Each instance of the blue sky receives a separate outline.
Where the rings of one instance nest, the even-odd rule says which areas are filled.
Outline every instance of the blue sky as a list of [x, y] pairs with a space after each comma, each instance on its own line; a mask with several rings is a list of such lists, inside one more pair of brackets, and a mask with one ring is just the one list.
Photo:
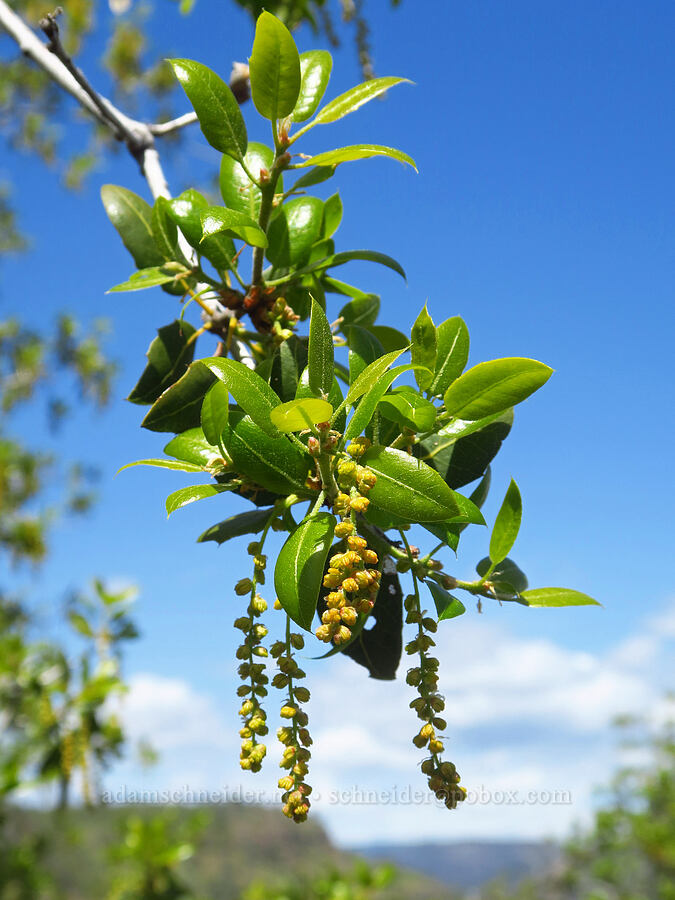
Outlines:
[[[336, 125], [314, 130], [306, 152], [368, 141], [399, 146], [416, 158], [420, 175], [383, 159], [342, 166], [325, 195], [338, 187], [346, 208], [337, 249], [374, 248], [398, 258], [409, 273], [407, 285], [388, 270], [360, 263], [343, 270], [345, 279], [382, 295], [382, 321], [408, 328], [425, 300], [436, 321], [461, 313], [471, 330], [471, 363], [500, 356], [531, 356], [551, 364], [557, 372], [543, 390], [517, 409], [516, 424], [494, 467], [490, 517], [513, 475], [524, 497], [524, 523], [513, 554], [535, 585], [560, 584], [586, 591], [602, 601], [604, 609], [545, 611], [496, 607], [445, 625], [445, 689], [455, 701], [453, 753], [468, 785], [574, 790], [572, 805], [510, 809], [481, 803], [449, 816], [415, 806], [413, 819], [402, 805], [386, 816], [388, 838], [560, 834], [590, 809], [592, 785], [607, 779], [608, 719], [623, 709], [657, 713], [672, 651], [674, 594], [668, 576], [672, 542], [672, 308], [675, 127], [669, 114], [675, 65], [671, 50], [675, 11], [669, 2], [549, 2], [404, 3], [393, 13], [384, 1], [369, 3], [377, 73], [404, 75], [413, 80]], [[106, 314], [115, 324], [109, 348], [122, 365], [111, 409], [101, 417], [81, 409], [56, 441], [35, 420], [17, 419], [16, 427], [72, 456], [95, 461], [102, 471], [101, 503], [87, 520], [67, 523], [54, 536], [54, 555], [39, 573], [18, 573], [16, 583], [33, 587], [46, 612], [65, 590], [98, 575], [140, 585], [137, 615], [144, 635], [127, 656], [134, 687], [127, 707], [133, 734], [153, 724], [163, 761], [148, 784], [238, 783], [232, 673], [234, 594], [244, 546], [195, 545], [195, 536], [234, 508], [229, 498], [193, 505], [165, 521], [164, 496], [184, 483], [183, 475], [138, 469], [113, 477], [120, 464], [160, 452], [163, 438], [138, 428], [142, 410], [122, 401], [136, 380], [154, 330], [177, 315], [176, 303], [160, 290], [110, 297], [104, 291], [131, 273], [131, 261], [99, 207], [101, 183], [119, 182], [145, 195], [145, 184], [123, 153], [95, 172], [86, 190], [73, 196], [35, 160], [4, 153], [0, 177], [14, 182], [22, 225], [34, 238], [31, 254], [3, 263], [2, 312], [39, 310], [41, 319], [68, 307], [87, 320]], [[317, 728], [316, 776], [323, 786], [409, 784], [424, 787], [407, 738], [415, 723], [402, 715], [404, 686], [368, 684], [359, 670], [342, 664], [310, 666], [317, 685], [310, 711]], [[200, 0], [192, 17], [182, 20], [169, 4], [155, 21], [154, 40], [162, 54], [198, 58], [227, 76], [232, 59], [245, 59], [253, 36], [249, 20], [229, 5]], [[195, 128], [166, 168], [174, 193], [208, 176], [218, 159]], [[379, 811], [327, 802], [321, 815], [334, 836], [344, 844], [372, 834]], [[360, 80], [349, 40], [336, 56], [329, 98]], [[449, 569], [467, 577], [487, 547], [487, 533], [475, 528]], [[74, 149], [87, 134], [72, 112], [62, 124]], [[96, 66], [101, 43], [81, 62], [97, 83], [106, 83]], [[142, 781], [130, 764], [109, 780]], [[266, 138], [249, 106], [250, 138]], [[276, 781], [273, 765], [253, 787], [268, 788]], [[317, 45], [305, 30], [296, 36], [301, 51]], [[336, 682], [345, 685], [346, 698], [331, 702]]]

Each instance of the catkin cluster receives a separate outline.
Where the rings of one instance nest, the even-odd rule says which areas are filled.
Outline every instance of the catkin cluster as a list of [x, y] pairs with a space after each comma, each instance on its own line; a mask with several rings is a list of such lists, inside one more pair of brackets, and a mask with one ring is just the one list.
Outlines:
[[308, 729], [308, 715], [300, 706], [309, 700], [310, 692], [306, 687], [297, 685], [297, 681], [305, 678], [305, 672], [298, 667], [292, 651], [304, 648], [304, 640], [301, 634], [288, 631], [286, 642], [278, 641], [271, 647], [271, 655], [276, 658], [279, 671], [272, 680], [273, 687], [287, 690], [287, 695], [279, 715], [289, 723], [279, 728], [277, 735], [284, 748], [280, 766], [288, 771], [277, 783], [282, 792], [283, 814], [297, 822], [305, 822], [310, 806], [309, 796], [312, 789], [304, 780], [308, 772], [308, 764], [311, 754], [308, 748], [312, 742]]
[[412, 740], [415, 746], [421, 749], [427, 747], [431, 755], [422, 762], [422, 770], [428, 777], [428, 785], [438, 798], [443, 800], [447, 808], [455, 808], [458, 802], [463, 801], [467, 793], [459, 784], [460, 778], [453, 763], [440, 761], [439, 754], [444, 751], [444, 743], [437, 734], [437, 729], [443, 731], [448, 723], [438, 715], [445, 709], [445, 699], [438, 692], [438, 659], [426, 653], [435, 643], [430, 633], [436, 633], [437, 623], [433, 618], [425, 617], [419, 606], [419, 598], [410, 594], [405, 600], [406, 623], [418, 625], [418, 635], [405, 646], [408, 655], [419, 654], [419, 666], [409, 669], [406, 678], [407, 683], [417, 689], [418, 695], [410, 704], [424, 724]]
[[[242, 740], [240, 758], [240, 768], [256, 772], [260, 771], [266, 752], [266, 745], [259, 742], [258, 738], [267, 734], [266, 714], [260, 703], [260, 698], [266, 696], [268, 678], [265, 672], [265, 664], [256, 662], [256, 658], [265, 658], [268, 654], [266, 648], [262, 646], [262, 640], [267, 634], [267, 628], [256, 620], [267, 608], [267, 603], [255, 590], [255, 584], [249, 579], [243, 579], [235, 586], [235, 591], [239, 596], [251, 592], [251, 597], [246, 615], [236, 619], [233, 625], [244, 633], [244, 638], [236, 653], [237, 659], [242, 660], [238, 672], [243, 682], [237, 689], [238, 696], [245, 698], [239, 711], [244, 721], [239, 733]], [[260, 560], [256, 558], [256, 569]]]

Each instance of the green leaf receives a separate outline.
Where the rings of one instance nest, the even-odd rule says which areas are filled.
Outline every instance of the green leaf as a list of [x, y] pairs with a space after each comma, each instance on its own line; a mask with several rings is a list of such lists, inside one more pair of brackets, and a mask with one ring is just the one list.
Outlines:
[[[459, 488], [481, 477], [489, 464], [496, 455], [510, 431], [513, 418], [512, 410], [470, 423], [458, 420], [437, 433], [426, 438], [415, 447], [414, 453], [436, 469], [451, 488]], [[472, 428], [472, 424], [481, 427]]]
[[324, 270], [358, 260], [369, 261], [383, 265], [395, 271], [405, 279], [406, 275], [404, 270], [398, 262], [385, 254], [376, 251], [364, 250], [352, 250], [333, 254], [303, 267], [294, 273], [294, 277], [302, 276], [318, 270]]
[[166, 500], [166, 505], [167, 517], [177, 510], [193, 502], [211, 497], [223, 492], [234, 489], [228, 485], [220, 485], [206, 484], [186, 487], [178, 490], [169, 495]]
[[207, 200], [197, 191], [193, 189], [187, 189], [178, 196], [167, 201], [166, 208], [167, 214], [172, 221], [178, 226], [188, 242], [193, 248], [201, 252], [200, 242], [202, 238], [201, 213], [208, 205]]
[[335, 517], [328, 513], [319, 512], [305, 519], [289, 537], [280, 551], [275, 569], [275, 589], [280, 603], [290, 618], [306, 631], [311, 631], [324, 571], [325, 563], [329, 553], [336, 523]]
[[68, 616], [70, 623], [76, 631], [85, 636], [92, 637], [94, 633], [89, 623], [84, 616], [74, 611], [69, 611]]
[[163, 468], [192, 473], [204, 473], [204, 466], [192, 463], [181, 461], [158, 458], [156, 459], [144, 459], [125, 464], [119, 469], [117, 474], [126, 469], [139, 465], [152, 467]]
[[350, 439], [358, 436], [363, 432], [372, 418], [382, 398], [395, 379], [405, 372], [411, 369], [412, 365], [403, 365], [385, 372], [370, 386], [361, 399], [345, 431], [345, 438]]
[[443, 542], [455, 552], [459, 544], [459, 530], [465, 528], [467, 524], [461, 525], [450, 523], [436, 522], [438, 523], [423, 523], [423, 527], [437, 538], [438, 540]]
[[269, 380], [269, 384], [283, 402], [295, 399], [300, 375], [307, 365], [308, 353], [307, 341], [294, 336], [280, 344], [273, 357]]
[[[222, 156], [220, 172], [220, 186], [221, 194], [226, 205], [230, 209], [245, 214], [254, 220], [258, 220], [261, 202], [261, 190], [249, 178], [240, 162], [228, 156]], [[247, 168], [256, 179], [260, 179], [260, 174], [263, 169], [270, 172], [274, 159], [274, 151], [262, 143], [250, 142], [244, 158], [244, 162]], [[283, 183], [281, 177], [277, 183], [277, 191], [283, 191]]]
[[298, 98], [290, 118], [295, 122], [302, 122], [311, 117], [316, 110], [326, 90], [331, 74], [333, 61], [329, 52], [321, 50], [303, 52], [300, 57], [301, 84]]
[[373, 362], [383, 356], [385, 352], [383, 347], [377, 338], [369, 331], [359, 326], [354, 325], [344, 329], [344, 331], [349, 349], [348, 359], [349, 367], [349, 379], [352, 384], [364, 369]]
[[515, 481], [512, 478], [501, 507], [497, 515], [490, 540], [489, 555], [494, 566], [506, 558], [516, 540], [520, 527], [522, 516], [522, 503], [521, 494]]
[[297, 191], [322, 183], [331, 178], [335, 174], [336, 166], [318, 166], [311, 169], [300, 177], [294, 184], [293, 189]]
[[220, 233], [240, 238], [252, 246], [263, 248], [267, 246], [267, 238], [264, 232], [253, 219], [244, 213], [222, 207], [209, 207], [202, 211], [200, 217], [202, 233], [202, 240], [210, 238]]
[[175, 282], [182, 277], [190, 276], [190, 271], [186, 269], [179, 263], [170, 262], [158, 267], [150, 267], [138, 270], [131, 275], [128, 280], [109, 289], [107, 293], [136, 291]]
[[350, 386], [345, 399], [347, 405], [352, 405], [376, 383], [403, 352], [401, 349], [390, 353], [386, 354], [373, 362], [364, 369]]
[[421, 432], [429, 430], [433, 427], [436, 419], [436, 409], [434, 405], [411, 387], [404, 386], [397, 388], [394, 392], [384, 395], [377, 408], [385, 418], [395, 422], [402, 428], [408, 428], [415, 432]]
[[238, 404], [263, 431], [271, 436], [276, 436], [278, 433], [270, 418], [271, 411], [280, 404], [279, 398], [264, 380], [257, 373], [238, 361], [214, 357], [202, 359], [199, 363], [220, 379]]
[[189, 340], [196, 331], [188, 322], [175, 321], [170, 324], [158, 329], [157, 337], [153, 339], [146, 354], [148, 361], [145, 369], [138, 382], [127, 398], [131, 403], [142, 404], [153, 403], [162, 392], [182, 376], [193, 358], [196, 342]]
[[179, 82], [185, 91], [198, 117], [201, 129], [208, 142], [217, 150], [236, 159], [243, 159], [247, 149], [247, 136], [245, 124], [239, 105], [228, 85], [210, 69], [202, 64], [188, 59], [174, 59], [169, 61]]
[[470, 369], [451, 384], [445, 394], [446, 411], [459, 418], [474, 420], [500, 412], [524, 400], [544, 384], [552, 374], [553, 369], [538, 361], [525, 358], [505, 358], [481, 363]]
[[152, 209], [148, 203], [135, 193], [123, 187], [108, 184], [101, 187], [101, 196], [105, 210], [110, 220], [120, 235], [125, 246], [130, 253], [139, 269], [162, 265], [165, 260], [155, 241], [152, 226]]
[[366, 327], [380, 342], [387, 353], [396, 350], [404, 350], [408, 349], [410, 345], [409, 338], [401, 332], [396, 329], [389, 326], [381, 325], [370, 325]]
[[406, 83], [412, 83], [408, 79], [395, 77], [378, 77], [358, 85], [337, 97], [320, 110], [312, 124], [326, 124], [334, 122], [342, 118], [397, 84]]
[[214, 375], [204, 367], [198, 364], [192, 364], [183, 376], [162, 393], [150, 409], [141, 423], [143, 427], [151, 431], [181, 433], [190, 428], [197, 427], [200, 422], [200, 412], [204, 396], [216, 379]]
[[249, 63], [251, 91], [253, 102], [259, 114], [273, 122], [290, 115], [293, 111], [300, 92], [301, 82], [301, 71], [299, 54], [291, 34], [278, 18], [268, 12], [262, 12], [257, 21], [253, 47]]
[[333, 367], [334, 357], [333, 338], [329, 322], [323, 308], [313, 299], [310, 322], [308, 358], [309, 386], [316, 395], [327, 395], [333, 383]]
[[433, 581], [426, 581], [425, 583], [431, 592], [436, 608], [439, 621], [450, 619], [461, 615], [466, 612], [466, 608], [462, 602]]
[[369, 493], [369, 498], [374, 505], [387, 512], [408, 517], [414, 522], [446, 521], [463, 515], [453, 493], [436, 471], [403, 451], [374, 444], [361, 459], [362, 464], [371, 468], [378, 478]]
[[[258, 226], [246, 217], [233, 219], [240, 214], [217, 207], [210, 208], [206, 199], [198, 192], [189, 188], [178, 197], [168, 201], [169, 214], [180, 228], [186, 239], [199, 255], [206, 257], [221, 274], [233, 268], [233, 261], [236, 251], [230, 235], [251, 237], [252, 241], [261, 240]], [[228, 212], [226, 225], [233, 227], [221, 229], [214, 227], [212, 234], [204, 235], [203, 218], [208, 212]]]
[[221, 522], [210, 527], [197, 538], [197, 542], [213, 541], [220, 545], [231, 539], [248, 534], [253, 534], [261, 532], [269, 520], [272, 513], [272, 509], [256, 509], [234, 515]]
[[164, 452], [169, 456], [204, 467], [210, 466], [215, 462], [222, 463], [222, 454], [219, 448], [209, 442], [201, 428], [195, 427], [175, 436], [164, 448]]
[[295, 399], [282, 404], [274, 409], [271, 414], [271, 419], [274, 425], [281, 431], [285, 433], [300, 431], [309, 428], [320, 422], [329, 421], [333, 412], [333, 408], [331, 404], [323, 399], [313, 398]]
[[373, 144], [358, 144], [319, 153], [301, 162], [295, 164], [295, 168], [301, 168], [311, 166], [336, 166], [344, 162], [360, 160], [373, 157], [387, 157], [409, 165], [417, 172], [417, 167], [415, 162], [409, 155], [398, 149], [386, 146]]
[[324, 206], [324, 216], [322, 230], [322, 234], [323, 238], [330, 238], [338, 229], [343, 217], [343, 205], [339, 193], [335, 193], [326, 200]]
[[324, 204], [318, 197], [298, 197], [283, 205], [271, 223], [268, 232], [267, 258], [277, 267], [284, 268], [303, 264], [307, 261], [312, 246], [321, 236]]
[[183, 255], [178, 246], [177, 233], [177, 228], [168, 211], [168, 199], [161, 196], [156, 198], [152, 211], [151, 226], [155, 243], [165, 260], [177, 260], [185, 262]]
[[521, 592], [521, 597], [526, 600], [528, 605], [532, 607], [563, 607], [567, 606], [600, 605], [597, 601], [585, 594], [576, 591], [558, 587], [546, 587], [544, 588], [532, 589]]
[[229, 423], [223, 434], [223, 442], [233, 462], [233, 469], [250, 481], [276, 494], [284, 496], [295, 493], [305, 497], [312, 494], [305, 484], [310, 470], [311, 459], [277, 431], [278, 437], [271, 437], [261, 429], [247, 415], [238, 421], [231, 411]]
[[214, 446], [218, 446], [223, 431], [228, 422], [229, 410], [229, 394], [227, 389], [221, 381], [216, 381], [207, 392], [202, 403], [200, 418], [201, 427], [208, 442]]
[[[296, 394], [296, 399], [302, 399], [314, 397], [309, 385], [309, 374], [306, 368], [301, 374], [298, 384]], [[335, 411], [342, 405], [344, 399], [337, 379], [334, 376], [331, 388], [327, 399]], [[343, 407], [343, 410], [332, 424], [339, 431], [343, 431], [346, 420], [346, 413]]]
[[468, 358], [470, 341], [468, 329], [461, 317], [456, 316], [444, 321], [437, 329], [437, 352], [435, 374], [430, 389], [431, 394], [435, 396], [443, 395], [452, 382], [460, 376], [466, 365]]
[[414, 366], [418, 367], [415, 372], [415, 378], [421, 390], [427, 390], [431, 385], [436, 364], [437, 346], [436, 328], [425, 304], [412, 327], [411, 334], [411, 359]]
[[364, 327], [373, 325], [379, 312], [380, 306], [380, 300], [379, 296], [372, 294], [361, 294], [348, 302], [340, 311], [339, 316], [342, 320], [340, 330], [344, 332], [351, 325], [356, 325]]
[[[491, 570], [490, 579], [491, 583], [499, 582], [506, 583], [511, 586], [516, 593], [520, 593], [528, 588], [528, 580], [526, 576], [514, 561], [510, 558], [506, 557]], [[485, 557], [478, 562], [476, 566], [476, 570], [479, 576], [483, 576], [491, 569], [491, 561], [489, 557]]]

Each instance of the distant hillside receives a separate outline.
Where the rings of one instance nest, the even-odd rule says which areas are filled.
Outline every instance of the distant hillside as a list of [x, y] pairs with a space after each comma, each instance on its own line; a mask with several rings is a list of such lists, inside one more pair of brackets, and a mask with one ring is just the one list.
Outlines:
[[433, 843], [402, 845], [373, 845], [355, 848], [357, 853], [371, 860], [388, 861], [398, 866], [423, 873], [456, 890], [467, 891], [473, 890], [498, 877], [515, 883], [524, 878], [544, 874], [551, 869], [560, 857], [560, 850], [553, 844], [541, 842], [496, 842]]

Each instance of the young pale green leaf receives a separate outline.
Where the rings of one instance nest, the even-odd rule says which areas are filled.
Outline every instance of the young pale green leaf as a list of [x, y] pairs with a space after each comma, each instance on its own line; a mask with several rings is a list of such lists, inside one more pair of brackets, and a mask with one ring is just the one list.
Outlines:
[[127, 281], [115, 286], [107, 291], [107, 293], [137, 291], [174, 282], [189, 275], [190, 271], [178, 263], [167, 263], [158, 267], [150, 267], [138, 270], [131, 275]]
[[144, 404], [153, 403], [161, 393], [184, 374], [194, 355], [195, 341], [189, 341], [196, 330], [187, 322], [176, 321], [159, 329], [157, 336], [151, 343], [146, 354], [148, 362], [140, 379], [127, 398], [131, 403]]
[[425, 304], [414, 323], [411, 332], [411, 361], [416, 368], [415, 378], [421, 390], [427, 390], [433, 381], [437, 352], [437, 336], [435, 326]]
[[327, 395], [332, 386], [334, 375], [333, 369], [334, 357], [333, 337], [330, 326], [324, 310], [316, 300], [312, 299], [312, 305], [309, 334], [308, 362], [309, 384], [313, 392], [318, 395]]
[[378, 409], [384, 417], [396, 423], [402, 428], [407, 428], [415, 432], [429, 431], [433, 426], [436, 419], [436, 409], [433, 404], [412, 388], [408, 387], [401, 387], [383, 397], [379, 404]]
[[201, 428], [195, 427], [175, 436], [164, 448], [164, 453], [181, 461], [187, 462], [205, 467], [217, 462], [222, 463], [222, 455], [220, 449], [209, 442]]
[[193, 502], [211, 497], [223, 492], [234, 489], [230, 486], [226, 485], [220, 485], [206, 484], [186, 487], [178, 490], [169, 495], [166, 500], [166, 505], [167, 517], [177, 510]]
[[324, 270], [345, 264], [351, 261], [361, 260], [374, 262], [385, 266], [393, 270], [406, 279], [405, 271], [397, 261], [385, 254], [376, 251], [362, 250], [353, 250], [336, 253], [314, 262], [294, 272], [295, 277], [303, 276], [319, 270]]
[[348, 440], [358, 436], [364, 431], [370, 422], [382, 398], [395, 379], [405, 372], [410, 370], [412, 366], [408, 364], [391, 369], [385, 372], [370, 386], [361, 399], [345, 431], [345, 438]]
[[312, 124], [326, 124], [334, 122], [353, 112], [369, 101], [376, 98], [393, 86], [403, 83], [412, 83], [408, 79], [395, 77], [378, 77], [358, 85], [339, 96], [330, 102], [320, 110], [314, 120]]
[[501, 507], [497, 515], [490, 540], [489, 555], [493, 565], [497, 565], [507, 557], [516, 540], [520, 527], [522, 516], [522, 499], [516, 482], [512, 478]]
[[339, 193], [335, 193], [326, 200], [324, 206], [324, 216], [322, 230], [322, 235], [324, 239], [330, 238], [337, 230], [342, 220], [343, 214], [343, 205]]
[[399, 350], [386, 354], [373, 362], [364, 369], [350, 386], [345, 399], [346, 405], [352, 405], [364, 394], [373, 387], [401, 354], [403, 350]]
[[323, 201], [315, 197], [298, 197], [283, 205], [268, 229], [268, 240], [267, 257], [275, 266], [284, 268], [307, 263], [312, 245], [320, 239], [324, 207]]
[[435, 582], [431, 581], [425, 581], [432, 595], [437, 612], [438, 620], [441, 621], [457, 617], [466, 612], [466, 609], [463, 603]]
[[187, 59], [174, 59], [169, 61], [179, 82], [185, 91], [198, 117], [201, 129], [208, 142], [218, 151], [239, 160], [243, 158], [247, 149], [247, 135], [244, 120], [238, 104], [229, 86], [213, 71], [201, 63]]
[[326, 90], [331, 74], [333, 61], [330, 53], [322, 50], [303, 52], [300, 57], [301, 84], [298, 98], [291, 116], [293, 122], [302, 122], [311, 117], [316, 110]]
[[330, 550], [336, 523], [335, 516], [321, 511], [305, 519], [289, 537], [280, 551], [275, 569], [275, 588], [279, 602], [291, 619], [304, 629], [310, 632], [317, 604], [326, 561]]
[[[227, 207], [244, 214], [257, 221], [261, 202], [261, 192], [259, 187], [253, 183], [239, 161], [227, 156], [222, 156], [219, 183], [222, 197]], [[258, 180], [262, 170], [270, 171], [274, 158], [274, 151], [262, 143], [250, 142], [244, 160], [247, 169]], [[277, 183], [277, 191], [283, 191], [283, 182], [280, 177]]]
[[117, 473], [134, 466], [145, 466], [163, 468], [192, 473], [204, 473], [204, 466], [183, 461], [158, 458], [156, 459], [144, 459], [125, 464], [119, 469]]
[[475, 420], [500, 412], [523, 401], [543, 385], [551, 376], [553, 369], [538, 361], [525, 358], [504, 358], [481, 363], [470, 369], [453, 382], [445, 393], [446, 410], [454, 416], [464, 419]]
[[152, 431], [180, 433], [199, 425], [201, 407], [204, 395], [217, 378], [204, 367], [193, 363], [179, 379], [172, 384], [159, 396], [142, 421], [142, 427]]
[[344, 162], [355, 161], [373, 157], [387, 157], [409, 165], [417, 172], [417, 167], [415, 162], [409, 155], [398, 149], [382, 145], [368, 144], [358, 144], [322, 152], [295, 164], [295, 168], [301, 168], [311, 166], [336, 166]]
[[546, 588], [531, 589], [521, 592], [521, 597], [526, 600], [528, 605], [532, 607], [558, 607], [592, 605], [602, 605], [589, 596], [580, 592], [564, 588], [556, 587], [544, 587]]
[[329, 421], [333, 412], [333, 407], [328, 401], [316, 398], [308, 398], [306, 399], [295, 399], [282, 404], [274, 409], [271, 414], [271, 419], [274, 425], [282, 432], [287, 433], [301, 431], [312, 427], [318, 423]]
[[280, 404], [279, 398], [264, 380], [257, 373], [236, 360], [213, 357], [200, 360], [199, 364], [205, 367], [222, 382], [238, 404], [263, 431], [271, 436], [276, 436], [278, 433], [270, 418], [271, 411]]
[[467, 363], [469, 351], [469, 333], [466, 325], [459, 315], [443, 321], [437, 330], [437, 352], [435, 374], [430, 389], [431, 394], [435, 396], [442, 396], [453, 381], [459, 377]]
[[[327, 399], [335, 411], [342, 406], [342, 411], [337, 417], [333, 414], [335, 421], [331, 423], [339, 431], [344, 431], [346, 419], [346, 412], [342, 404], [344, 399], [337, 378], [334, 377], [330, 391]], [[306, 367], [298, 381], [296, 393], [296, 399], [302, 399], [314, 397], [309, 385], [309, 374]]]
[[267, 246], [267, 238], [264, 231], [247, 215], [238, 211], [220, 207], [208, 207], [202, 211], [200, 216], [202, 232], [202, 241], [220, 233], [240, 238], [252, 246], [263, 248]]
[[221, 522], [210, 527], [197, 538], [197, 542], [213, 541], [220, 545], [233, 538], [249, 534], [255, 534], [261, 532], [272, 514], [272, 509], [255, 509], [234, 515]]
[[200, 417], [201, 427], [208, 442], [213, 445], [218, 446], [224, 429], [227, 424], [229, 415], [229, 393], [225, 385], [221, 381], [216, 381], [207, 392], [203, 400]]
[[269, 12], [262, 12], [257, 21], [252, 53], [249, 61], [251, 92], [253, 103], [260, 114], [274, 123], [278, 119], [291, 115], [298, 100], [301, 86], [301, 70], [300, 59], [296, 45], [289, 31], [281, 21]]
[[446, 521], [463, 515], [451, 489], [447, 486], [438, 473], [420, 461], [400, 450], [374, 445], [362, 457], [363, 464], [371, 468], [378, 480], [369, 493], [369, 498], [373, 504], [386, 512], [409, 517], [410, 521], [421, 522]]
[[352, 325], [356, 325], [364, 327], [373, 325], [379, 312], [380, 306], [380, 297], [373, 294], [363, 294], [349, 301], [340, 311], [339, 316], [341, 320], [340, 329], [344, 333], [346, 328]]
[[[520, 593], [524, 591], [528, 588], [528, 580], [525, 574], [512, 559], [506, 557], [492, 569], [490, 576], [490, 582], [506, 583], [511, 586], [516, 593]], [[491, 569], [491, 561], [489, 557], [485, 557], [476, 564], [476, 570], [479, 576], [483, 576]]]
[[119, 186], [107, 184], [101, 188], [101, 197], [106, 213], [119, 234], [125, 246], [132, 256], [136, 265], [140, 269], [161, 265], [166, 260], [155, 242], [152, 226], [152, 209], [146, 201], [132, 191]]
[[300, 496], [311, 496], [312, 492], [306, 487], [306, 480], [311, 467], [311, 458], [276, 430], [277, 437], [271, 437], [261, 429], [247, 416], [239, 419], [231, 412], [229, 423], [223, 434], [223, 442], [232, 460], [234, 470], [244, 477], [246, 481], [260, 486], [271, 492], [284, 496], [294, 493]]

